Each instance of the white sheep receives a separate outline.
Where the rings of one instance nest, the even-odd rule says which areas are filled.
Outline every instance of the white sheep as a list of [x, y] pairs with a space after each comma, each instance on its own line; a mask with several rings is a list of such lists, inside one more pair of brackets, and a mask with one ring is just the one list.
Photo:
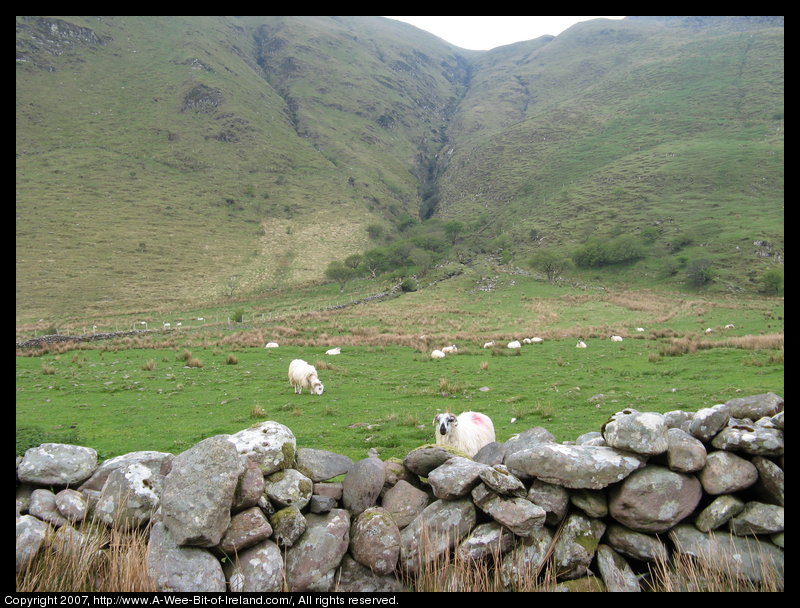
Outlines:
[[302, 394], [303, 388], [308, 389], [311, 394], [322, 395], [324, 388], [318, 377], [315, 367], [300, 359], [295, 359], [289, 364], [288, 378], [296, 394]]
[[524, 344], [529, 344], [531, 343], [531, 339], [529, 338], [524, 338], [523, 341]]
[[328, 350], [324, 353], [327, 355], [336, 355], [341, 354], [341, 349], [340, 347], [336, 347]]
[[490, 341], [485, 343], [484, 343], [483, 347], [484, 349], [493, 347], [495, 345], [495, 341]]
[[709, 334], [713, 332], [713, 329], [710, 327], [708, 327], [705, 331], [706, 334]]
[[623, 340], [622, 336], [614, 335], [610, 337], [610, 340], [616, 342], [622, 342]]
[[458, 350], [456, 346], [455, 345], [451, 345], [449, 346], [444, 347], [440, 350], [446, 354], [453, 354], [457, 352]]
[[445, 357], [447, 355], [441, 350], [436, 349], [431, 352], [431, 358], [436, 359], [440, 359]]
[[434, 421], [436, 445], [449, 445], [463, 452], [472, 457], [484, 446], [495, 441], [495, 432], [491, 419], [483, 413], [468, 411], [456, 416], [449, 412], [437, 414]]
[[515, 340], [508, 343], [507, 347], [511, 349], [517, 349], [521, 348], [521, 344], [519, 341]]
[[278, 343], [274, 342], [268, 342], [265, 346], [265, 348], [277, 348], [279, 347]]
[[735, 328], [735, 325], [733, 324], [727, 324], [726, 326], [725, 324], [725, 329], [731, 329]]
[[531, 343], [543, 343], [544, 340], [540, 337], [533, 337], [535, 338], [531, 338]]
[[576, 348], [587, 348], [587, 346], [585, 342], [581, 340], [579, 340], [576, 345]]
[[644, 332], [645, 330], [645, 329], [641, 327], [637, 327], [636, 330], [638, 332]]

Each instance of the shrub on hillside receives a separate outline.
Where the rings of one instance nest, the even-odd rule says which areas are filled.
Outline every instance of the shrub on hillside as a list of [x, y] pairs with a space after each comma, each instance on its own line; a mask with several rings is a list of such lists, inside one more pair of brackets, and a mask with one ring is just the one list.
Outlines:
[[686, 277], [689, 284], [697, 287], [702, 286], [712, 281], [716, 274], [713, 268], [710, 260], [704, 258], [700, 259], [692, 260], [687, 264]]
[[778, 268], [772, 268], [764, 272], [761, 277], [761, 290], [766, 293], [771, 293], [778, 294], [783, 292], [784, 286], [784, 274], [782, 269]]
[[638, 238], [628, 235], [624, 235], [613, 239], [604, 240], [598, 239], [592, 239], [572, 253], [572, 259], [578, 267], [596, 267], [631, 262], [645, 256], [645, 250]]

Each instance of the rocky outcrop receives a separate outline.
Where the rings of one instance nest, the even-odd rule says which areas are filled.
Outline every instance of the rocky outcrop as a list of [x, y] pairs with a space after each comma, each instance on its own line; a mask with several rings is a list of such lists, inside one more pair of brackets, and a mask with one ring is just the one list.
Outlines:
[[411, 580], [450, 559], [494, 563], [503, 586], [513, 591], [536, 575], [547, 561], [561, 582], [598, 574], [608, 591], [641, 591], [638, 567], [684, 554], [714, 566], [721, 561], [738, 576], [757, 581], [767, 577], [783, 579], [783, 399], [769, 394], [734, 400], [692, 413], [619, 411], [601, 430], [560, 445], [545, 429], [535, 428], [487, 447], [471, 459], [438, 446], [423, 446], [409, 453], [403, 461], [382, 461], [375, 454], [356, 462], [335, 453], [297, 446], [292, 430], [275, 421], [264, 422], [235, 434], [209, 437], [182, 453], [135, 452], [98, 464], [93, 449], [52, 443], [28, 450], [17, 463], [17, 573], [60, 538], [67, 539], [90, 517], [108, 526], [133, 526], [150, 529], [146, 570], [159, 591], [401, 591]]

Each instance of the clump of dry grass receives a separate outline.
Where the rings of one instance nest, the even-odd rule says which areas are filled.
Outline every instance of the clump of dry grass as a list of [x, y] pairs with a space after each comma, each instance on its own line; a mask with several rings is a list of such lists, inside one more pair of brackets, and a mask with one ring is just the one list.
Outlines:
[[720, 340], [712, 340], [700, 339], [693, 335], [677, 338], [671, 338], [668, 344], [662, 346], [660, 353], [664, 356], [675, 356], [694, 353], [698, 350], [717, 348], [736, 348], [748, 350], [762, 350], [766, 349], [783, 350], [784, 346], [784, 333], [738, 336]]
[[461, 385], [451, 381], [446, 378], [439, 378], [439, 392], [443, 395], [459, 394], [464, 390]]
[[76, 529], [80, 536], [67, 537], [62, 532], [51, 535], [46, 546], [35, 556], [28, 567], [16, 575], [16, 592], [155, 592], [155, 586], [149, 578], [145, 565], [149, 534], [147, 528], [124, 531], [91, 522], [83, 522]]
[[229, 365], [234, 365], [238, 364], [238, 358], [232, 353], [231, 353], [227, 355], [226, 363]]
[[742, 566], [742, 556], [722, 551], [701, 551], [695, 555], [685, 552], [677, 551], [668, 559], [662, 556], [649, 566], [648, 583], [652, 591], [665, 592], [783, 592], [783, 574], [770, 558], [753, 547], [750, 555], [744, 556], [746, 560], [757, 566], [754, 570], [759, 570], [760, 580], [751, 580], [744, 576]]
[[151, 359], [149, 359], [146, 363], [142, 365], [142, 370], [145, 371], [152, 371], [156, 368], [156, 364], [155, 360]]
[[267, 415], [265, 410], [260, 406], [253, 406], [250, 411], [250, 418], [263, 418]]

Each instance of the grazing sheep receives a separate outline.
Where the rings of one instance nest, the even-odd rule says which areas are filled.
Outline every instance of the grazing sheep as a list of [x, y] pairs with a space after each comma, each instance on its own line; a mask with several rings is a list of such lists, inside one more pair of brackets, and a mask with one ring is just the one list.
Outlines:
[[327, 350], [325, 354], [328, 355], [336, 355], [341, 354], [341, 347], [337, 347], [332, 349]]
[[486, 342], [483, 346], [484, 349], [493, 347], [495, 345], [495, 341], [488, 341], [490, 342]]
[[324, 388], [318, 377], [315, 367], [300, 359], [295, 359], [290, 364], [288, 374], [289, 380], [296, 394], [302, 394], [303, 387], [308, 389], [311, 394], [321, 395]]
[[458, 350], [456, 346], [455, 345], [451, 345], [449, 346], [444, 347], [440, 350], [446, 354], [453, 354], [457, 352]]
[[710, 327], [705, 330], [706, 335], [707, 334], [709, 334], [713, 332], [713, 329]]
[[434, 421], [436, 444], [452, 446], [472, 457], [484, 446], [495, 441], [495, 433], [492, 421], [489, 417], [481, 413], [469, 411], [461, 413], [458, 417], [449, 412], [437, 414]]
[[531, 343], [543, 343], [543, 339], [540, 337], [533, 337], [535, 338], [531, 338]]
[[437, 350], [433, 350], [431, 354], [431, 358], [435, 359], [439, 359], [443, 358], [447, 355], [441, 350], [435, 349]]
[[529, 338], [524, 338], [523, 341], [524, 344], [529, 344], [531, 343], [531, 339]]
[[622, 342], [623, 340], [624, 339], [620, 336], [616, 335], [610, 337], [610, 340], [616, 342]]
[[727, 324], [726, 326], [725, 324], [725, 329], [731, 329], [735, 328], [735, 325], [733, 324]]
[[576, 345], [576, 348], [587, 348], [587, 346], [585, 342], [581, 340], [579, 340]]
[[641, 327], [637, 327], [636, 330], [638, 332], [644, 332], [645, 330], [645, 329]]
[[511, 349], [517, 349], [521, 348], [521, 344], [519, 341], [515, 340], [508, 343], [507, 347]]
[[279, 347], [278, 343], [274, 342], [268, 342], [265, 346], [265, 348], [275, 348]]

